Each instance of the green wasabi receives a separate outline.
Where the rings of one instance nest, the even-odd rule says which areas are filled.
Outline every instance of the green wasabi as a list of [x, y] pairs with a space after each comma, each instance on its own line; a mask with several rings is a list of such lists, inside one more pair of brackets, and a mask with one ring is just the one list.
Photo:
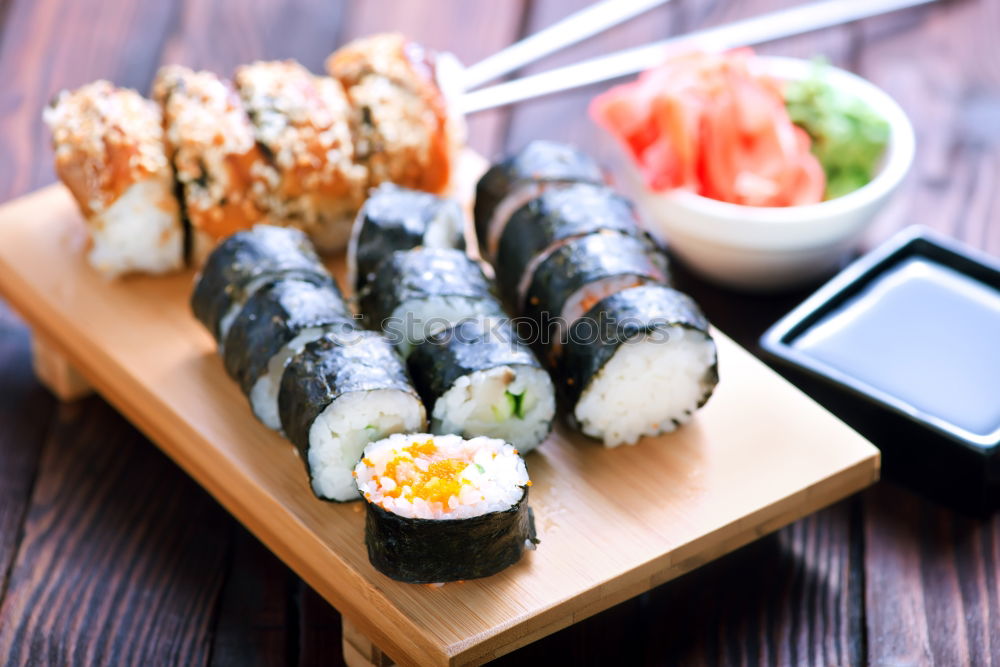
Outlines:
[[812, 139], [812, 152], [820, 162], [827, 176], [825, 199], [831, 199], [845, 195], [869, 183], [874, 176], [888, 141], [890, 130], [888, 123], [859, 99], [839, 91], [825, 81], [826, 62], [817, 62], [811, 78], [790, 82], [785, 88], [785, 101], [791, 120], [806, 131]]

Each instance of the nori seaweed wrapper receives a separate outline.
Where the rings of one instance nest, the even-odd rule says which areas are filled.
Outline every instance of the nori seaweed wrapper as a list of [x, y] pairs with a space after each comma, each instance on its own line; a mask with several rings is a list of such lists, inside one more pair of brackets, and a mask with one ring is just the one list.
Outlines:
[[361, 296], [360, 307], [370, 327], [377, 328], [403, 303], [412, 299], [425, 299], [433, 297], [465, 297], [479, 299], [495, 299], [490, 281], [486, 277], [479, 265], [462, 251], [455, 249], [421, 247], [408, 250], [394, 252], [380, 264], [374, 278], [366, 287]]
[[[569, 414], [590, 382], [622, 345], [640, 335], [682, 327], [703, 333], [710, 339], [709, 322], [693, 299], [678, 290], [662, 285], [643, 285], [618, 292], [600, 301], [572, 325], [559, 364], [559, 386]], [[699, 407], [707, 401], [718, 381], [717, 363], [709, 369], [703, 382], [707, 390]]]
[[449, 328], [434, 334], [415, 346], [407, 360], [407, 365], [416, 388], [430, 415], [438, 398], [450, 389], [456, 380], [471, 373], [506, 366], [514, 367], [523, 366], [538, 368], [542, 367], [532, 350], [519, 340], [509, 319], [503, 318], [476, 318], [464, 320]]
[[354, 319], [340, 293], [326, 285], [319, 285], [296, 279], [281, 279], [262, 288], [249, 298], [230, 328], [224, 346], [224, 361], [227, 372], [239, 383], [244, 393], [249, 395], [254, 384], [266, 371], [271, 358], [305, 329], [327, 326], [349, 329], [355, 328]]
[[[349, 251], [353, 253], [355, 272], [355, 293], [359, 292], [371, 278], [379, 263], [394, 251], [434, 245], [465, 250], [464, 225], [464, 214], [456, 201], [420, 191], [403, 188], [386, 182], [373, 191], [358, 214], [356, 236]], [[446, 228], [457, 230], [454, 236], [437, 239], [428, 237], [427, 232], [437, 224], [445, 224]]]
[[582, 183], [546, 191], [517, 210], [506, 225], [500, 239], [495, 266], [497, 281], [503, 297], [508, 304], [517, 306], [519, 284], [526, 279], [525, 272], [533, 260], [541, 253], [560, 241], [604, 230], [638, 237], [642, 235], [631, 203], [606, 186]]
[[296, 229], [263, 225], [257, 225], [253, 229], [235, 233], [219, 244], [208, 257], [196, 283], [191, 302], [193, 312], [220, 344], [220, 323], [232, 306], [246, 301], [248, 287], [259, 284], [261, 279], [291, 277], [316, 283], [336, 286], [304, 233]]
[[565, 304], [569, 297], [581, 287], [605, 278], [631, 275], [648, 282], [666, 282], [667, 276], [661, 259], [657, 258], [657, 254], [645, 240], [615, 232], [601, 232], [575, 238], [559, 248], [538, 265], [525, 297], [521, 314], [541, 324], [543, 312], [551, 319], [560, 318]]
[[476, 187], [474, 210], [475, 227], [480, 248], [484, 249], [488, 236], [488, 226], [498, 205], [516, 186], [529, 181], [552, 181], [602, 183], [604, 179], [599, 167], [593, 159], [575, 147], [550, 141], [537, 140], [531, 142], [514, 155], [491, 167], [479, 180]]
[[537, 543], [533, 514], [528, 505], [528, 489], [524, 488], [521, 500], [507, 510], [488, 513], [477, 517], [440, 520], [402, 517], [366, 501], [365, 541], [370, 562], [380, 572], [393, 579], [409, 583], [437, 583], [486, 577], [497, 573], [519, 561], [528, 544]]
[[403, 362], [390, 343], [379, 333], [363, 330], [354, 330], [336, 334], [330, 334], [310, 343], [289, 363], [283, 375], [278, 398], [278, 405], [282, 428], [288, 438], [298, 449], [312, 480], [312, 475], [308, 465], [309, 431], [314, 421], [331, 403], [342, 395], [354, 392], [367, 392], [385, 389], [393, 389], [417, 395], [410, 382]]

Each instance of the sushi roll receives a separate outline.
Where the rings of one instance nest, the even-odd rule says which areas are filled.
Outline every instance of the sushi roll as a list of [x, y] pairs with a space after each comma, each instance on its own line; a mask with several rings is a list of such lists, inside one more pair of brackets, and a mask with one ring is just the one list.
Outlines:
[[120, 88], [101, 79], [73, 91], [61, 91], [44, 112], [42, 117], [51, 130], [55, 152], [55, 171], [75, 199], [86, 222], [89, 245], [87, 260], [98, 272], [110, 278], [132, 272], [158, 274], [174, 271], [184, 267], [184, 232], [178, 203], [174, 193], [174, 176], [164, 148], [161, 115], [158, 107], [133, 90]]
[[602, 440], [607, 447], [634, 443], [642, 436], [651, 436], [670, 431], [689, 420], [695, 411], [707, 402], [718, 381], [716, 346], [710, 334], [708, 322], [693, 300], [676, 290], [660, 285], [644, 285], [621, 291], [600, 301], [571, 327], [560, 363], [561, 386], [571, 421], [586, 435]]
[[521, 314], [539, 324], [539, 329], [549, 335], [550, 353], [557, 357], [566, 332], [573, 323], [596, 303], [607, 296], [626, 288], [648, 283], [665, 283], [667, 278], [662, 257], [655, 255], [646, 240], [617, 232], [604, 231], [572, 239], [556, 249], [537, 266], [525, 295]]
[[248, 299], [229, 329], [224, 347], [224, 359], [227, 372], [239, 383], [244, 394], [248, 396], [254, 414], [271, 429], [280, 430], [277, 400], [282, 375], [289, 361], [309, 343], [332, 331], [341, 331], [355, 328], [353, 317], [334, 283], [317, 283], [294, 279], [280, 279], [259, 290]]
[[464, 122], [442, 91], [437, 81], [436, 54], [396, 33], [384, 33], [353, 41], [331, 54], [326, 63], [328, 73], [342, 84], [354, 108], [354, 133], [357, 144], [357, 160], [368, 168], [370, 187], [388, 182], [433, 193], [443, 193], [449, 188], [458, 150], [464, 140]]
[[475, 197], [474, 214], [476, 233], [483, 257], [491, 262], [495, 260], [499, 242], [506, 223], [520, 207], [546, 190], [574, 183], [602, 184], [604, 180], [600, 168], [589, 156], [570, 146], [554, 142], [537, 140], [530, 143], [515, 155], [491, 167], [477, 183]]
[[314, 75], [294, 61], [255, 62], [238, 68], [235, 79], [241, 98], [254, 127], [256, 140], [267, 159], [267, 164], [260, 169], [261, 186], [252, 189], [258, 205], [274, 217], [306, 231], [322, 252], [331, 252], [346, 247], [354, 216], [363, 202], [367, 185], [367, 169], [358, 162], [351, 130], [351, 107], [341, 85], [334, 79]]
[[329, 334], [308, 344], [288, 364], [282, 378], [278, 399], [279, 413], [282, 427], [289, 440], [296, 446], [308, 471], [313, 491], [319, 498], [343, 502], [358, 499], [358, 492], [352, 473], [366, 445], [394, 433], [425, 430], [426, 410], [409, 381], [403, 362], [385, 338], [376, 332], [356, 330]]
[[374, 278], [363, 291], [360, 301], [361, 310], [370, 328], [383, 330], [405, 359], [412, 346], [438, 331], [466, 318], [481, 316], [503, 316], [503, 311], [479, 265], [458, 249], [420, 247], [409, 250], [394, 252], [380, 264]]
[[511, 322], [505, 318], [479, 318], [465, 320], [428, 338], [414, 348], [408, 359], [410, 374], [430, 414], [431, 430], [436, 433], [458, 434], [464, 437], [485, 436], [504, 440], [526, 453], [539, 445], [550, 432], [556, 406], [554, 387], [549, 376], [530, 349], [518, 340]]
[[499, 243], [496, 266], [497, 281], [505, 301], [516, 310], [520, 309], [536, 267], [567, 241], [581, 236], [605, 230], [637, 237], [641, 236], [634, 210], [630, 202], [605, 186], [581, 183], [546, 191], [516, 211], [505, 227]]
[[363, 459], [355, 466], [356, 488], [366, 500], [365, 541], [369, 558], [375, 569], [393, 579], [410, 583], [438, 583], [491, 576], [519, 561], [526, 549], [534, 549], [537, 543], [533, 516], [528, 504], [528, 489], [531, 485], [524, 462], [514, 447], [500, 440], [481, 437], [465, 440], [456, 435], [397, 434], [365, 446]]
[[349, 284], [353, 285], [356, 294], [360, 292], [380, 262], [393, 251], [410, 249], [418, 246], [465, 249], [465, 216], [456, 201], [386, 183], [373, 190], [355, 220], [347, 255]]
[[183, 209], [193, 233], [193, 256], [202, 257], [219, 241], [236, 232], [267, 221], [267, 216], [251, 195], [252, 189], [263, 187], [258, 179], [268, 165], [255, 142], [254, 129], [235, 90], [228, 82], [209, 72], [192, 70], [183, 66], [169, 65], [160, 69], [153, 84], [153, 97], [162, 107], [167, 154], [172, 162], [180, 190]]
[[193, 312], [214, 337], [223, 353], [230, 327], [246, 301], [259, 289], [269, 283], [282, 278], [295, 278], [321, 285], [333, 285], [333, 280], [320, 261], [307, 237], [300, 230], [264, 225], [258, 225], [252, 229], [234, 234], [217, 246], [207, 259], [196, 282], [191, 302]]
[[[434, 79], [436, 54], [432, 51], [398, 33], [378, 33], [354, 40], [339, 48], [328, 57], [326, 67], [329, 74], [339, 80], [346, 87], [356, 84], [370, 76], [379, 76], [407, 89], [417, 91], [428, 85], [437, 85]], [[425, 93], [430, 98], [440, 93], [432, 91]]]

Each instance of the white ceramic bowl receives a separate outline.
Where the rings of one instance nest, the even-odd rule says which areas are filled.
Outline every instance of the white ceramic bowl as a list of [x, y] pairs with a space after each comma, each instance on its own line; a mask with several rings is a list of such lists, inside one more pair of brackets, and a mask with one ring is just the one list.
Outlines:
[[[638, 203], [651, 232], [661, 237], [686, 264], [705, 277], [722, 284], [744, 290], [764, 291], [793, 287], [832, 273], [858, 241], [865, 228], [901, 183], [913, 160], [915, 147], [913, 128], [905, 113], [891, 97], [868, 81], [838, 68], [829, 67], [826, 75], [828, 83], [857, 97], [889, 123], [890, 135], [880, 170], [870, 183], [842, 197], [809, 205], [789, 207], [754, 207], [722, 202], [681, 190], [659, 193], [647, 190], [631, 161], [626, 169], [631, 193]], [[798, 80], [810, 77], [814, 66], [810, 61], [789, 58], [759, 56], [762, 71], [782, 80]]]

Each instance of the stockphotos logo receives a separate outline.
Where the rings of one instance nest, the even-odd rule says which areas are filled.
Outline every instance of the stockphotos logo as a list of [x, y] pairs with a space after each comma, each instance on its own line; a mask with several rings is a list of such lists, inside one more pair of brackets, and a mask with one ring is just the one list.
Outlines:
[[[571, 343], [582, 346], [599, 345], [618, 345], [638, 340], [667, 343], [673, 335], [668, 319], [617, 318], [601, 312], [596, 318], [582, 317], [570, 322], [560, 317], [553, 317], [544, 312], [538, 320], [524, 317], [464, 317], [457, 320], [437, 316], [423, 317], [408, 311], [403, 317], [388, 317], [379, 324], [382, 332], [393, 345], [408, 349], [429, 339], [436, 345], [447, 345], [452, 343], [473, 344], [485, 338], [506, 343], [513, 347], [524, 345], [545, 348]], [[477, 326], [465, 325], [483, 323]]]

